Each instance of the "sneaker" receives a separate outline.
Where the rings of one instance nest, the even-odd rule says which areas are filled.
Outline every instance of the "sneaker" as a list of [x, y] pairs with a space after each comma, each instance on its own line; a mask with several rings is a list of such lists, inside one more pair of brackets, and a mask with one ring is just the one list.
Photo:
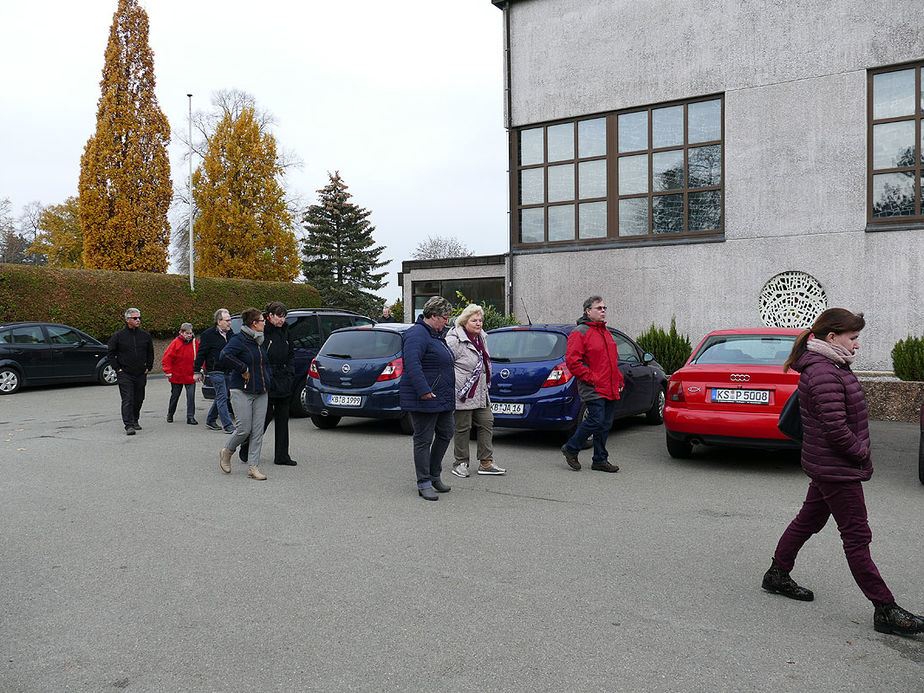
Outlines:
[[220, 452], [220, 467], [223, 472], [227, 474], [231, 474], [231, 459], [233, 452], [225, 447], [223, 447]]
[[571, 469], [576, 470], [581, 470], [581, 465], [576, 455], [567, 450], [563, 445], [561, 451], [565, 458], [567, 463]]
[[207, 430], [216, 431], [221, 431], [223, 430], [221, 426], [214, 422], [206, 422], [205, 426]]
[[189, 419], [188, 417], [186, 423], [189, 425], [198, 425], [198, 421], [195, 418], [191, 417]]
[[812, 601], [814, 598], [813, 592], [806, 588], [800, 586], [790, 577], [789, 573], [778, 566], [774, 560], [770, 568], [765, 574], [762, 581], [762, 588], [767, 591], [779, 594], [795, 600], [804, 601]]
[[125, 427], [125, 434], [128, 435], [135, 435], [135, 430], [133, 426], [129, 425]]
[[467, 462], [463, 462], [458, 464], [453, 465], [452, 473], [458, 477], [463, 478], [468, 478], [470, 475]]
[[266, 480], [267, 478], [260, 470], [258, 466], [254, 465], [250, 465], [248, 469], [248, 478], [259, 480]]
[[223, 429], [226, 434], [233, 434], [235, 430], [234, 426], [229, 425]]
[[601, 463], [592, 463], [591, 469], [605, 472], [614, 473], [619, 471], [619, 466], [608, 462]]
[[503, 475], [506, 473], [506, 469], [498, 466], [492, 461], [485, 465], [484, 463], [480, 464], [477, 473], [480, 475]]
[[173, 415], [169, 414], [166, 417], [166, 422], [168, 423], [172, 423], [174, 422], [174, 418]]
[[893, 602], [891, 605], [876, 604], [874, 614], [874, 630], [878, 632], [901, 635], [912, 635], [924, 632], [924, 618], [918, 616], [903, 609]]
[[132, 425], [135, 431], [139, 431], [143, 429], [142, 428], [138, 422], [134, 422]]

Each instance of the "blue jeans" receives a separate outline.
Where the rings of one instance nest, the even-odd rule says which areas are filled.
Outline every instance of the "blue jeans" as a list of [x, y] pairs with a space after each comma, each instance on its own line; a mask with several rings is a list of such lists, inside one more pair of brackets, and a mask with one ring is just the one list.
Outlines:
[[432, 481], [440, 479], [443, 457], [454, 436], [454, 412], [450, 410], [442, 412], [423, 412], [411, 411], [410, 413], [414, 429], [413, 438], [413, 449], [418, 489], [432, 487]]
[[618, 400], [609, 400], [601, 398], [585, 402], [587, 416], [579, 425], [572, 437], [565, 443], [564, 448], [576, 456], [580, 451], [585, 440], [592, 435], [594, 444], [593, 463], [605, 463], [608, 459], [606, 444], [609, 432], [612, 427]]
[[208, 377], [215, 390], [215, 397], [206, 418], [206, 425], [214, 425], [220, 416], [223, 429], [231, 426], [232, 420], [228, 410], [228, 395], [227, 380], [228, 376], [223, 372], [219, 371], [208, 371]]

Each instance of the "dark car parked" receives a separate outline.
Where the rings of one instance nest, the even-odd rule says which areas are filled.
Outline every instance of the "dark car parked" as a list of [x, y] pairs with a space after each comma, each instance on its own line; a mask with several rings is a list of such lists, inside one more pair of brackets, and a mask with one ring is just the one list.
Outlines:
[[[289, 328], [289, 333], [294, 345], [295, 366], [295, 386], [290, 408], [291, 415], [295, 417], [304, 417], [310, 415], [304, 404], [303, 390], [306, 384], [309, 365], [321, 346], [333, 331], [344, 327], [375, 324], [374, 320], [349, 310], [341, 309], [309, 308], [293, 308], [288, 311], [286, 318]], [[232, 315], [231, 330], [236, 334], [241, 328], [241, 314]], [[202, 389], [203, 396], [208, 399], [214, 399], [214, 389], [206, 385]]]
[[96, 339], [77, 329], [66, 325], [41, 322], [18, 322], [0, 324], [0, 395], [13, 394], [24, 386], [85, 381], [94, 381], [106, 385], [113, 385], [117, 379], [115, 368], [106, 363], [107, 346]]
[[[557, 324], [545, 324], [498, 328], [488, 332], [492, 366], [490, 396], [495, 426], [544, 430], [561, 430], [570, 435], [585, 415], [585, 409], [578, 394], [576, 380], [565, 364], [567, 338], [577, 325]], [[608, 327], [617, 344], [620, 359], [619, 367], [626, 383], [616, 410], [616, 419], [645, 413], [649, 423], [662, 424], [667, 378], [664, 371], [651, 354], [645, 352], [630, 338], [618, 330]]]
[[402, 348], [402, 333], [413, 325], [397, 323], [380, 323], [373, 327], [367, 326], [345, 328], [332, 333], [310, 365], [308, 382], [304, 390], [304, 406], [310, 413], [312, 422], [319, 428], [334, 428], [343, 416], [384, 419], [397, 419], [403, 432], [410, 434], [413, 430], [408, 413], [401, 411], [399, 403], [399, 386], [403, 371]]

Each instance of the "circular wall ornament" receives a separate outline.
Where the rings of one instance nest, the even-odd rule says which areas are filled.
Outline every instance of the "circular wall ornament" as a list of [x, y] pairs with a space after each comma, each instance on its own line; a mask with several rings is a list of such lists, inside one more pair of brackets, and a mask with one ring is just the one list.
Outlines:
[[827, 307], [827, 299], [823, 288], [817, 280], [807, 273], [796, 271], [788, 271], [776, 275], [766, 282], [759, 295], [759, 312], [764, 325], [770, 327], [784, 327], [809, 328], [815, 320]]

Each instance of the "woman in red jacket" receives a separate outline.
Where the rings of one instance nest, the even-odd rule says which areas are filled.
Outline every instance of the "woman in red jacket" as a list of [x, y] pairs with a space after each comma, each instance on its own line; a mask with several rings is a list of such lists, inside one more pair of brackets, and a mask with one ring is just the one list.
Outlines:
[[162, 368], [172, 386], [166, 419], [168, 423], [172, 423], [181, 391], [185, 388], [186, 392], [186, 424], [195, 425], [199, 424], [194, 417], [195, 411], [195, 388], [194, 363], [198, 347], [198, 340], [194, 339], [193, 326], [188, 322], [181, 325], [179, 334], [169, 345], [162, 359]]
[[797, 338], [783, 371], [791, 367], [801, 374], [798, 391], [803, 426], [802, 467], [811, 480], [803, 507], [780, 538], [771, 566], [763, 578], [762, 588], [796, 600], [812, 601], [813, 593], [795, 582], [790, 576], [798, 552], [810, 537], [821, 530], [832, 515], [837, 523], [849, 567], [857, 584], [874, 606], [874, 629], [879, 632], [906, 635], [924, 632], [924, 619], [898, 607], [868, 551], [871, 537], [862, 485], [872, 474], [867, 407], [862, 389], [851, 367], [865, 321], [862, 315], [838, 308], [823, 311], [811, 328]]

